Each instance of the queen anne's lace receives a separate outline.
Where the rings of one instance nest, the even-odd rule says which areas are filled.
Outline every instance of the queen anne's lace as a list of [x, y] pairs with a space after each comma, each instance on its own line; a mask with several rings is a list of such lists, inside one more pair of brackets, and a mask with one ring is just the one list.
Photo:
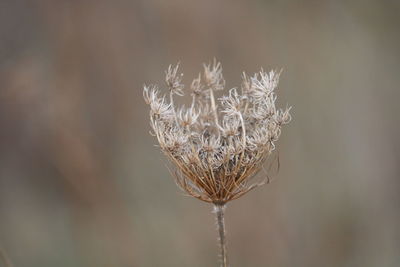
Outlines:
[[214, 60], [213, 64], [204, 65], [204, 73], [193, 81], [191, 85], [192, 95], [192, 103], [190, 107], [175, 108], [173, 101], [173, 95], [183, 95], [182, 74], [178, 73], [178, 66], [170, 66], [166, 72], [166, 83], [169, 90], [170, 102], [166, 100], [165, 96], [160, 96], [156, 86], [145, 86], [143, 92], [145, 101], [150, 107], [150, 118], [151, 126], [162, 150], [176, 167], [176, 182], [185, 191], [192, 196], [207, 202], [222, 204], [239, 197], [262, 183], [250, 183], [251, 178], [255, 176], [268, 156], [274, 149], [281, 132], [281, 126], [291, 121], [290, 106], [284, 110], [276, 109], [275, 104], [276, 99], [275, 90], [278, 84], [280, 72], [272, 71], [268, 73], [262, 70], [252, 77], [243, 74], [242, 78], [241, 95], [236, 88], [229, 90], [228, 95], [215, 100], [214, 92], [225, 89], [225, 81], [223, 77], [221, 64]]

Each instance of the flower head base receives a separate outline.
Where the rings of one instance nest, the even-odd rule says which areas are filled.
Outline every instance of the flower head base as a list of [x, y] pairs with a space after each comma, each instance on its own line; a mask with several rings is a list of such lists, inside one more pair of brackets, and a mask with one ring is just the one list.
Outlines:
[[151, 126], [163, 152], [177, 168], [175, 173], [177, 185], [190, 195], [204, 201], [220, 205], [237, 198], [263, 183], [252, 182], [252, 178], [257, 174], [266, 159], [275, 148], [275, 143], [279, 138], [282, 126], [291, 121], [290, 106], [284, 110], [276, 109], [275, 105], [276, 97], [275, 90], [278, 84], [280, 73], [274, 71], [266, 72], [262, 70], [251, 78], [244, 73], [242, 77], [241, 95], [236, 88], [229, 90], [228, 94], [216, 100], [214, 96], [215, 91], [223, 90], [225, 86], [221, 64], [214, 60], [213, 64], [204, 65], [203, 77], [196, 78], [191, 85], [192, 104], [188, 107], [183, 106], [179, 108], [174, 106], [173, 95], [183, 95], [183, 85], [181, 81], [182, 74], [178, 75], [178, 66], [170, 66], [166, 72], [166, 81], [169, 91], [169, 103], [164, 96], [160, 96], [156, 86], [144, 86], [144, 100], [150, 107], [150, 118]]

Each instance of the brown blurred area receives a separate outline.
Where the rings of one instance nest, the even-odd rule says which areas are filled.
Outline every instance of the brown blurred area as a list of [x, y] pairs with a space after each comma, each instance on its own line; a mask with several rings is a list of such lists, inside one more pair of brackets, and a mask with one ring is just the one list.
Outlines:
[[283, 68], [278, 96], [281, 105], [292, 104], [293, 121], [284, 130], [278, 145], [281, 167], [272, 184], [261, 188], [230, 204], [227, 211], [228, 250], [232, 266], [332, 267], [343, 266], [400, 266], [400, 141], [400, 106], [398, 102], [400, 97], [400, 5], [398, 1], [287, 1], [209, 1], [158, 0], [138, 1], [10, 1], [0, 1], [0, 245], [16, 267], [118, 266], [217, 266], [217, 248], [216, 231], [211, 206], [186, 197], [178, 191], [166, 166], [166, 160], [155, 146], [156, 140], [149, 135], [148, 111], [142, 99], [142, 84], [147, 83], [163, 83], [164, 70], [172, 63], [181, 62], [186, 84], [201, 70], [201, 64], [215, 57], [222, 62], [228, 87], [239, 86], [241, 71], [252, 73], [260, 69]]

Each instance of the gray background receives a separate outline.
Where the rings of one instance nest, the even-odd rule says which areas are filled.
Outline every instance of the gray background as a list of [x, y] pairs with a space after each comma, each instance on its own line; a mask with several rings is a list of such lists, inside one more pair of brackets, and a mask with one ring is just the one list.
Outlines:
[[229, 256], [232, 266], [332, 267], [343, 266], [398, 267], [400, 260], [399, 129], [400, 5], [398, 1], [240, 1], [236, 0], [56, 1], [0, 1], [0, 244], [17, 267], [118, 266], [217, 266], [217, 234], [211, 206], [185, 196], [177, 189], [167, 168], [167, 161], [155, 146], [156, 140], [149, 135], [148, 111], [142, 99], [142, 84], [147, 83], [163, 83], [164, 70], [172, 63], [181, 62], [186, 84], [201, 70], [201, 64], [215, 57], [222, 62], [228, 87], [239, 86], [241, 72], [255, 73], [260, 67], [284, 69], [278, 91], [280, 105], [292, 104], [293, 121], [284, 130], [278, 145], [281, 167], [272, 184], [258, 189], [229, 205], [226, 214]]

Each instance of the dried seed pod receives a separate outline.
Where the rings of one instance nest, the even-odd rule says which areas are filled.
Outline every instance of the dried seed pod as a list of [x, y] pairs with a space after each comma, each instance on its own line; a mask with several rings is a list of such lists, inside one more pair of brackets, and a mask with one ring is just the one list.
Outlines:
[[177, 168], [176, 175], [176, 182], [179, 187], [195, 198], [218, 205], [222, 205], [243, 195], [261, 183], [250, 182], [260, 169], [265, 160], [275, 148], [275, 144], [281, 133], [281, 127], [291, 121], [290, 106], [284, 110], [275, 108], [276, 97], [275, 90], [278, 84], [280, 72], [272, 71], [268, 73], [262, 70], [250, 78], [243, 73], [242, 79], [241, 94], [234, 88], [228, 91], [228, 95], [219, 98], [219, 103], [215, 100], [213, 91], [222, 90], [225, 86], [221, 64], [215, 60], [212, 64], [204, 65], [204, 86], [200, 76], [192, 81], [191, 88], [193, 100], [190, 107], [177, 107], [173, 99], [174, 95], [183, 95], [182, 74], [178, 74], [178, 66], [170, 66], [166, 72], [166, 83], [170, 94], [169, 103], [159, 92], [156, 86], [145, 86], [143, 92], [145, 101], [150, 107], [150, 119], [152, 128], [163, 152]]

